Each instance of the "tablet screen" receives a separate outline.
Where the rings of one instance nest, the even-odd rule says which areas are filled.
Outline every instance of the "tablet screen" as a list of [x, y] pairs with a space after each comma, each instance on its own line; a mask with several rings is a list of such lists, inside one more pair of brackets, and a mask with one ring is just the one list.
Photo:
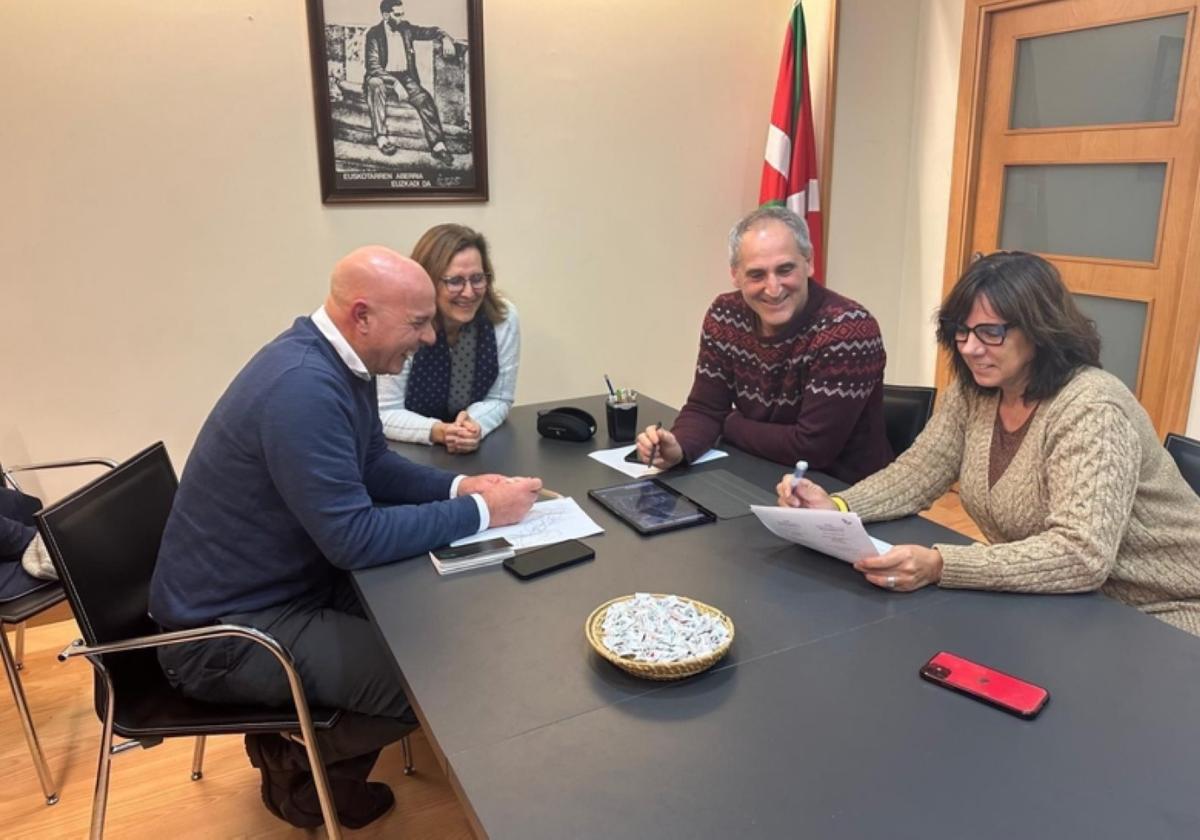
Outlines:
[[674, 491], [651, 480], [639, 480], [631, 483], [589, 491], [590, 495], [641, 533], [653, 533], [713, 521], [713, 517], [690, 500]]

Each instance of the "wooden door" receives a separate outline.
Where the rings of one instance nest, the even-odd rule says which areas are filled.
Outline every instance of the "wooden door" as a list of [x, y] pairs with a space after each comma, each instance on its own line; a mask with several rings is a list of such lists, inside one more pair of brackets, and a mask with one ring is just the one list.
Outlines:
[[[1097, 321], [1104, 344], [1103, 365], [1126, 381], [1150, 414], [1160, 433], [1184, 430], [1200, 336], [1200, 248], [1196, 196], [1200, 166], [1200, 59], [1197, 53], [1197, 3], [1168, 0], [967, 0], [944, 295], [976, 253], [1004, 249], [1035, 251], [1054, 263], [1087, 315]], [[944, 386], [950, 372], [944, 357], [939, 361], [938, 384]]]

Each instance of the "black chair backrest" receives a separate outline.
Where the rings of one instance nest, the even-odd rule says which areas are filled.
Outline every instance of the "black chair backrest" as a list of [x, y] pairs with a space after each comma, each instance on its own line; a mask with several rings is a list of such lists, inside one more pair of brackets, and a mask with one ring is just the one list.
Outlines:
[[1195, 492], [1200, 496], [1200, 441], [1185, 436], [1169, 433], [1164, 443], [1165, 447], [1176, 463], [1183, 477]]
[[917, 386], [901, 386], [884, 384], [883, 389], [883, 408], [887, 437], [896, 456], [909, 448], [926, 424], [932, 413], [936, 392], [936, 388]]
[[159, 632], [147, 613], [149, 587], [163, 533], [177, 487], [177, 478], [162, 442], [153, 445], [36, 515], [38, 526], [56, 568], [86, 643], [97, 644]]

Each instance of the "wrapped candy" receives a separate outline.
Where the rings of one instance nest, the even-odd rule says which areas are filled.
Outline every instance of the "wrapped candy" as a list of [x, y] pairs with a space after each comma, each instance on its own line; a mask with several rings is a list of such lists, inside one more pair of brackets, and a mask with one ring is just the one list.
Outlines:
[[646, 593], [636, 593], [632, 598], [614, 603], [607, 609], [602, 626], [602, 644], [619, 657], [650, 663], [671, 663], [706, 655], [720, 648], [729, 639], [729, 631], [717, 615], [702, 611], [690, 602], [673, 595], [658, 596]]

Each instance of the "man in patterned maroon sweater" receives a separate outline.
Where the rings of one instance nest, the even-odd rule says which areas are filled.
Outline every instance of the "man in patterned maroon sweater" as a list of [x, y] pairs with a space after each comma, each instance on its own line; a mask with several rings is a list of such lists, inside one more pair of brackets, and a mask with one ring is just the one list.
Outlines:
[[805, 220], [783, 207], [764, 207], [749, 213], [730, 233], [730, 263], [735, 291], [717, 296], [705, 316], [693, 388], [671, 431], [648, 427], [637, 439], [643, 462], [657, 444], [656, 466], [664, 468], [696, 459], [721, 438], [744, 451], [787, 465], [803, 458], [812, 468], [852, 483], [882, 468], [894, 458], [886, 438], [882, 406], [882, 383], [886, 357], [878, 324], [864, 307], [812, 281], [811, 245]]

